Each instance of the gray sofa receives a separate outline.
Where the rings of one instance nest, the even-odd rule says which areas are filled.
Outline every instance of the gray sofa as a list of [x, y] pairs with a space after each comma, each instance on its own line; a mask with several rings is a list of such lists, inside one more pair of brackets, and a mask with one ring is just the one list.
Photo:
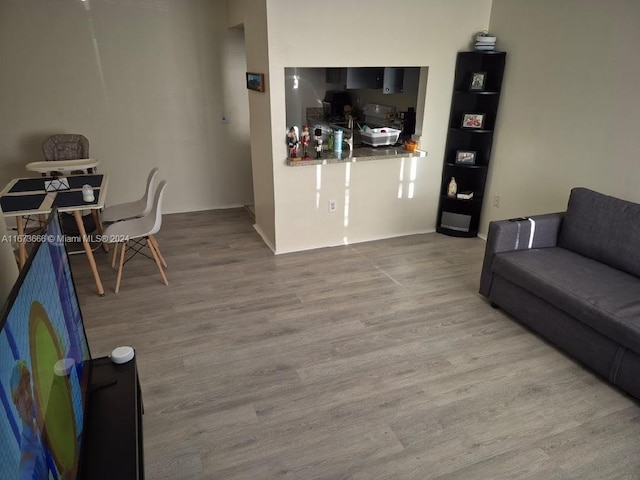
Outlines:
[[549, 214], [520, 219], [490, 222], [479, 291], [492, 302], [593, 370], [635, 397], [640, 399], [640, 205], [605, 195], [583, 188], [573, 188], [566, 212]]

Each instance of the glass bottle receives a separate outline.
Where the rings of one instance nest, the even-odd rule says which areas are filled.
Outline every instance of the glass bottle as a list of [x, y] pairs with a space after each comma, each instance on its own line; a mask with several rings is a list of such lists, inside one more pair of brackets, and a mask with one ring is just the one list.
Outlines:
[[448, 197], [456, 197], [457, 191], [457, 184], [455, 178], [456, 177], [451, 177], [451, 179], [448, 185], [447, 194]]

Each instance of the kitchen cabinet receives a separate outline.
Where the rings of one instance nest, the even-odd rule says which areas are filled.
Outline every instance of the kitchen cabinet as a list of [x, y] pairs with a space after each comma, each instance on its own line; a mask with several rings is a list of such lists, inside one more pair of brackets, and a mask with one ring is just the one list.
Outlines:
[[333, 84], [341, 85], [342, 86], [346, 86], [347, 78], [347, 68], [326, 68], [326, 83]]
[[381, 67], [361, 67], [357, 68], [347, 68], [346, 87], [348, 89], [381, 89], [383, 86], [385, 68]]
[[350, 67], [348, 68], [326, 68], [326, 82], [329, 83], [342, 85], [348, 89], [380, 89], [383, 87], [384, 67]]
[[392, 67], [385, 67], [383, 74], [383, 85], [382, 89], [384, 94], [397, 93], [403, 93], [404, 68]]
[[408, 94], [417, 95], [418, 93], [420, 74], [420, 67], [404, 67], [402, 92]]
[[[394, 93], [402, 93], [404, 90], [404, 85], [405, 67], [351, 67], [347, 68], [326, 68], [326, 82], [332, 84], [336, 84], [344, 86], [348, 89], [381, 89], [385, 94]], [[417, 85], [415, 89], [417, 92]]]
[[[484, 198], [485, 185], [491, 157], [492, 144], [506, 58], [506, 52], [477, 52], [459, 52], [457, 57], [452, 98], [442, 174], [436, 230], [441, 233], [459, 237], [477, 237], [480, 215]], [[448, 196], [448, 186], [452, 178], [456, 180], [457, 192], [473, 192], [472, 199], [460, 199], [455, 196]], [[465, 114], [479, 114], [483, 115], [480, 123], [463, 125]], [[467, 157], [473, 156], [473, 161], [461, 159], [461, 152], [466, 152]], [[480, 81], [472, 86], [473, 78]]]

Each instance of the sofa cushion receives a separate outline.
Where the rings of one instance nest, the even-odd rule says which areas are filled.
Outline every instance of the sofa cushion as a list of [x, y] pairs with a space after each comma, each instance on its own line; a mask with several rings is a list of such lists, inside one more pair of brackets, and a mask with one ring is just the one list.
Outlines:
[[494, 259], [493, 268], [494, 273], [521, 287], [615, 341], [640, 354], [640, 279], [566, 249], [555, 247], [499, 253]]
[[640, 277], [640, 204], [634, 203], [609, 196], [584, 188], [573, 188], [571, 193], [559, 238], [558, 245], [590, 258], [597, 260], [618, 269], [634, 275]]

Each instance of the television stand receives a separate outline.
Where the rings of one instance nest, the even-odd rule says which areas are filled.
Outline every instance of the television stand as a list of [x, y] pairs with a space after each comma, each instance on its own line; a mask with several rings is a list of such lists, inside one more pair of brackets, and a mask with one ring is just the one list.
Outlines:
[[80, 477], [84, 480], [123, 480], [144, 479], [142, 420], [143, 406], [135, 358], [127, 363], [119, 365], [112, 363], [108, 356], [89, 360], [91, 373], [85, 422], [85, 429], [81, 454]]

